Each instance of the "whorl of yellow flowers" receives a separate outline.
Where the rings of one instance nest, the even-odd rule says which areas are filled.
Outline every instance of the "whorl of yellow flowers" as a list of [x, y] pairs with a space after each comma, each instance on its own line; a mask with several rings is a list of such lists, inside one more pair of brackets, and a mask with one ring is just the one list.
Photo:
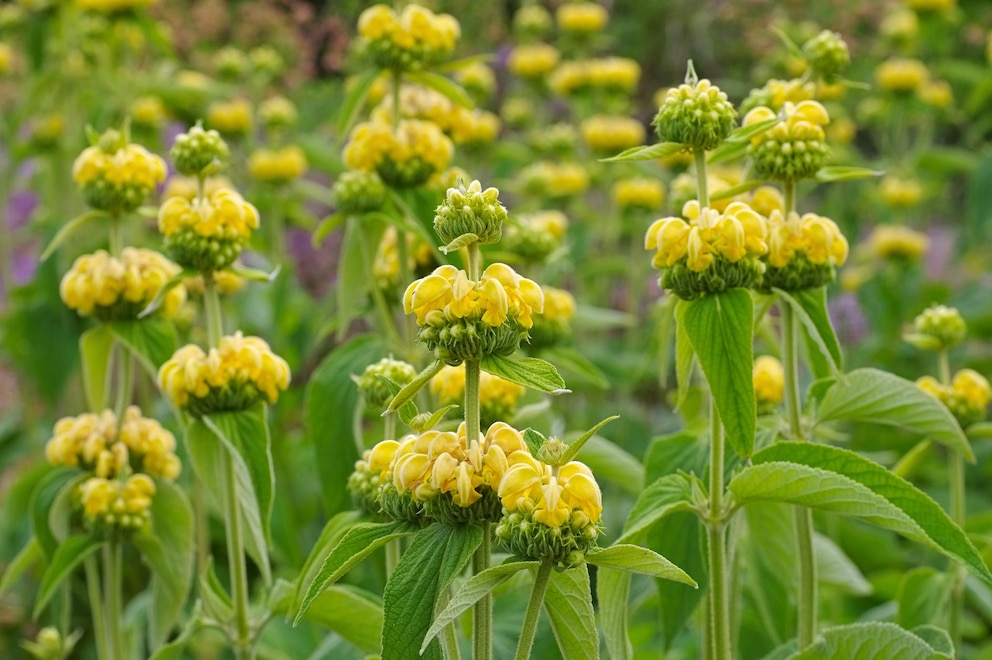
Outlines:
[[646, 131], [644, 125], [636, 119], [624, 116], [594, 115], [582, 123], [581, 129], [584, 140], [593, 150], [608, 153], [614, 153], [643, 144], [646, 136]]
[[446, 14], [436, 14], [424, 7], [416, 4], [406, 5], [399, 14], [386, 4], [378, 4], [364, 10], [358, 20], [358, 34], [367, 42], [368, 52], [373, 62], [381, 68], [400, 70], [412, 70], [421, 68], [425, 65], [443, 60], [452, 52], [460, 36], [460, 25], [453, 16]]
[[[128, 247], [123, 249], [120, 258], [113, 257], [103, 250], [78, 257], [71, 268], [62, 279], [60, 285], [60, 294], [66, 305], [83, 316], [94, 315], [101, 320], [132, 319], [154, 299], [166, 282], [179, 273], [180, 268], [160, 254], [151, 250]], [[173, 317], [186, 299], [186, 289], [180, 285], [168, 290], [159, 312], [166, 317]]]
[[823, 126], [827, 125], [830, 119], [826, 109], [816, 101], [806, 100], [795, 104], [786, 101], [779, 112], [767, 107], [757, 107], [747, 113], [743, 121], [745, 128], [777, 117], [781, 120], [768, 130], [752, 137], [748, 152], [752, 157], [759, 175], [768, 179], [790, 182], [812, 177], [822, 166], [828, 152]]
[[972, 424], [984, 420], [989, 403], [992, 398], [992, 388], [986, 378], [974, 370], [964, 369], [956, 373], [950, 386], [943, 385], [932, 377], [928, 376], [918, 379], [917, 383], [919, 387], [939, 400], [948, 408], [958, 421], [962, 428], [966, 428]]
[[576, 306], [575, 300], [571, 293], [565, 290], [548, 286], [542, 287], [544, 295], [544, 308], [542, 313], [534, 316], [534, 324], [531, 330], [531, 345], [535, 348], [552, 346], [560, 343], [570, 337], [572, 332], [571, 323], [575, 314]]
[[781, 110], [787, 102], [795, 104], [805, 101], [814, 99], [817, 88], [815, 83], [798, 79], [785, 80], [771, 79], [760, 88], [753, 89], [741, 104], [741, 111], [746, 113], [757, 107], [766, 107], [777, 112]]
[[344, 151], [345, 164], [351, 169], [365, 171], [376, 171], [385, 183], [396, 187], [411, 187], [423, 184], [433, 175], [443, 170], [451, 160], [454, 148], [452, 141], [434, 123], [421, 120], [402, 120], [395, 131], [388, 122], [374, 121], [358, 124], [352, 131]]
[[207, 414], [212, 412], [245, 410], [259, 401], [275, 403], [281, 391], [287, 389], [290, 381], [290, 371], [286, 361], [274, 353], [263, 339], [251, 336], [245, 337], [240, 331], [231, 336], [222, 337], [218, 346], [206, 352], [197, 345], [188, 345], [179, 349], [159, 370], [158, 380], [162, 389], [176, 405], [195, 415]]
[[776, 288], [793, 291], [823, 286], [832, 281], [836, 267], [845, 264], [849, 249], [848, 242], [832, 219], [810, 213], [800, 216], [795, 212], [790, 213], [787, 219], [780, 210], [772, 210], [768, 223], [769, 230], [767, 262], [769, 266], [763, 277], [762, 290]]
[[783, 400], [784, 390], [784, 370], [779, 360], [772, 356], [764, 355], [757, 358], [753, 364], [752, 380], [759, 414], [764, 414], [769, 412]]
[[655, 211], [661, 207], [665, 199], [665, 188], [663, 183], [655, 178], [643, 177], [620, 179], [614, 184], [611, 191], [614, 203], [621, 209], [633, 209]]
[[116, 213], [136, 210], [156, 185], [165, 179], [166, 169], [164, 160], [138, 144], [125, 144], [119, 134], [108, 132], [97, 145], [86, 148], [75, 160], [72, 171], [74, 180], [81, 185], [86, 203], [96, 209]]
[[522, 78], [533, 80], [540, 79], [550, 74], [558, 64], [560, 57], [559, 51], [551, 45], [542, 43], [517, 45], [510, 54], [507, 64], [509, 70], [514, 74]]
[[205, 271], [222, 270], [234, 262], [249, 239], [253, 230], [259, 227], [259, 217], [257, 209], [233, 190], [219, 189], [204, 198], [171, 197], [159, 208], [158, 227], [166, 239], [166, 247], [173, 258], [184, 267]]
[[252, 105], [247, 99], [239, 97], [226, 101], [216, 101], [208, 109], [206, 122], [209, 127], [216, 130], [225, 135], [233, 137], [245, 136], [252, 130]]
[[900, 57], [892, 57], [879, 64], [875, 71], [875, 77], [878, 84], [883, 90], [896, 94], [910, 94], [923, 87], [929, 79], [929, 72], [925, 64], [921, 61], [916, 59]]
[[601, 31], [606, 25], [609, 19], [608, 13], [605, 7], [594, 2], [574, 2], [560, 5], [556, 12], [556, 21], [561, 31], [582, 34], [587, 34]]
[[914, 261], [920, 259], [926, 252], [929, 247], [929, 239], [926, 234], [901, 225], [877, 225], [868, 238], [867, 243], [868, 248], [875, 256], [885, 259], [908, 261]]
[[150, 522], [152, 501], [156, 491], [155, 484], [151, 478], [143, 474], [134, 474], [125, 481], [95, 477], [88, 479], [79, 486], [78, 495], [85, 523], [90, 530], [101, 535], [127, 534], [143, 528]]
[[307, 171], [308, 163], [305, 155], [302, 149], [294, 144], [278, 149], [258, 149], [250, 155], [248, 162], [248, 170], [251, 177], [260, 181], [277, 184], [290, 182], [301, 177]]

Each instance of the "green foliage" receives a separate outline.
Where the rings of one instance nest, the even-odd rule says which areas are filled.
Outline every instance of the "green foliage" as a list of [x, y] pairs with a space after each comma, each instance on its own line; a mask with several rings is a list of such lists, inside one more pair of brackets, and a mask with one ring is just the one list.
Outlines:
[[67, 538], [58, 546], [42, 576], [33, 611], [33, 618], [37, 619], [57, 589], [86, 558], [102, 547], [104, 542], [89, 535], [74, 535]]
[[554, 365], [538, 358], [531, 358], [505, 357], [494, 355], [487, 355], [481, 362], [482, 370], [528, 388], [547, 393], [556, 394], [567, 393], [564, 382]]
[[545, 598], [544, 608], [550, 620], [553, 633], [564, 660], [599, 660], [599, 642], [594, 610], [592, 604], [588, 569], [586, 565], [582, 565], [562, 572], [556, 571], [552, 573]]
[[920, 637], [892, 623], [872, 622], [835, 627], [824, 631], [820, 639], [812, 646], [802, 651], [789, 656], [790, 660], [826, 660], [834, 658], [904, 658], [908, 660], [939, 660], [952, 657], [944, 653], [939, 652]]
[[87, 331], [80, 336], [79, 344], [82, 366], [84, 390], [90, 410], [102, 410], [106, 408], [111, 350], [114, 344], [114, 335], [107, 325], [100, 325]]

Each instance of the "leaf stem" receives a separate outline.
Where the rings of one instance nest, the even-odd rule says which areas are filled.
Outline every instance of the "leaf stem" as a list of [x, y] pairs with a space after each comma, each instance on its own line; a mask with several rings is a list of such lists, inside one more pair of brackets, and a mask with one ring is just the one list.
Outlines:
[[236, 657], [240, 660], [252, 658], [248, 608], [248, 595], [247, 572], [241, 516], [236, 489], [236, 477], [233, 457], [225, 450], [224, 455], [224, 493], [225, 521], [228, 557], [234, 610], [236, 639], [232, 640]]
[[697, 182], [697, 195], [700, 208], [705, 208], [709, 206], [708, 182], [706, 164], [706, 154], [704, 150], [700, 149], [695, 149], [693, 153], [694, 154]]
[[790, 213], [796, 211], [796, 183], [791, 181], [783, 182], [783, 198], [784, 214], [787, 221]]
[[106, 618], [104, 611], [103, 598], [101, 594], [99, 568], [95, 555], [89, 555], [84, 561], [89, 603], [93, 622], [94, 634], [98, 658], [109, 658], [107, 634], [105, 626]]
[[112, 257], [120, 257], [123, 249], [123, 240], [122, 223], [120, 215], [115, 213], [110, 217], [109, 236], [109, 250]]
[[205, 272], [201, 273], [204, 282], [203, 298], [207, 329], [208, 340], [210, 347], [218, 347], [223, 334], [223, 318], [218, 290], [212, 272]]
[[[486, 593], [473, 607], [473, 660], [490, 660], [492, 656], [492, 630], [493, 606], [491, 593]], [[484, 521], [481, 525], [483, 531], [482, 540], [473, 557], [473, 574], [476, 575], [489, 568], [491, 551], [491, 523]]]
[[943, 348], [938, 354], [938, 373], [941, 384], [945, 386], [950, 386], [952, 383], [948, 352], [946, 348]]
[[124, 640], [121, 629], [122, 611], [122, 545], [119, 540], [113, 539], [103, 546], [102, 552], [103, 556], [104, 586], [106, 601], [106, 607], [104, 614], [106, 621], [106, 632], [109, 643], [109, 652], [108, 657], [112, 660], [122, 660], [125, 656]]
[[715, 399], [710, 395], [711, 438], [709, 474], [709, 516], [707, 521], [708, 535], [708, 557], [710, 581], [710, 635], [713, 651], [713, 660], [728, 660], [732, 657], [729, 624], [729, 603], [726, 572], [726, 523], [723, 510], [724, 474], [724, 441], [723, 430], [717, 409]]
[[531, 594], [526, 612], [516, 653], [515, 660], [528, 660], [532, 649], [538, 626], [540, 613], [542, 608], [544, 599], [550, 579], [553, 566], [550, 561], [545, 560], [540, 565], [537, 571]]
[[118, 426], [122, 425], [127, 408], [132, 399], [134, 368], [134, 360], [133, 356], [125, 345], [118, 341], [117, 346], [118, 379], [115, 406], [114, 410], [118, 421]]

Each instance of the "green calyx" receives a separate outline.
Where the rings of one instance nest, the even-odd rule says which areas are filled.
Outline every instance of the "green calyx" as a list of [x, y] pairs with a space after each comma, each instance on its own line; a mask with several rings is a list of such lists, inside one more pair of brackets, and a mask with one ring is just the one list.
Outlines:
[[534, 519], [533, 513], [515, 512], [504, 512], [503, 518], [496, 527], [495, 534], [501, 545], [512, 554], [529, 560], [544, 561], [551, 561], [557, 570], [564, 570], [581, 565], [585, 560], [585, 554], [594, 547], [601, 530], [600, 525], [586, 522], [582, 524], [571, 520], [558, 527], [550, 527]]
[[707, 294], [716, 293], [738, 288], [751, 289], [757, 287], [765, 270], [765, 265], [756, 258], [746, 257], [737, 262], [731, 262], [719, 254], [704, 271], [698, 272], [688, 269], [684, 260], [663, 271], [660, 282], [663, 289], [671, 291], [684, 300], [693, 300]]
[[773, 289], [779, 289], [788, 292], [793, 292], [822, 287], [832, 282], [835, 277], [835, 268], [830, 263], [816, 264], [810, 261], [805, 253], [797, 253], [784, 267], [775, 267], [767, 264], [762, 278], [755, 289], [762, 293], [771, 293]]
[[87, 205], [92, 208], [114, 214], [132, 212], [139, 208], [152, 190], [148, 187], [133, 183], [115, 184], [105, 179], [95, 179], [82, 185], [83, 196]]
[[435, 211], [434, 228], [443, 243], [450, 244], [465, 234], [474, 234], [479, 245], [498, 242], [502, 236], [502, 228], [507, 219], [507, 211], [498, 200], [498, 189], [491, 187], [483, 191], [479, 181], [472, 181], [467, 188], [459, 183], [458, 188], [448, 188], [445, 200]]
[[180, 228], [174, 233], [166, 237], [164, 242], [166, 250], [175, 262], [183, 267], [204, 272], [210, 272], [224, 269], [231, 265], [241, 253], [244, 244], [243, 240], [199, 236], [192, 228]]
[[211, 387], [205, 397], [195, 397], [191, 394], [183, 407], [189, 414], [195, 417], [226, 411], [235, 412], [245, 410], [266, 398], [253, 382], [233, 380], [220, 387]]
[[426, 515], [433, 520], [445, 525], [455, 527], [467, 525], [479, 525], [485, 522], [498, 522], [502, 516], [502, 506], [496, 492], [486, 486], [480, 486], [479, 491], [483, 497], [467, 507], [462, 507], [455, 503], [449, 493], [439, 493], [430, 498], [423, 501], [423, 508]]
[[342, 174], [332, 187], [332, 191], [338, 212], [345, 214], [359, 214], [378, 210], [382, 208], [386, 200], [386, 187], [379, 175], [374, 172], [349, 171]]
[[509, 356], [517, 350], [521, 341], [528, 338], [528, 332], [513, 318], [509, 318], [499, 326], [492, 326], [479, 319], [458, 319], [450, 320], [439, 314], [436, 321], [428, 318], [428, 323], [420, 328], [417, 339], [433, 352], [436, 358], [454, 367], [466, 360], [481, 360], [488, 355]]
[[224, 168], [228, 163], [230, 156], [227, 144], [216, 130], [204, 130], [199, 122], [187, 132], [177, 136], [170, 153], [176, 169], [181, 174], [188, 176], [198, 176], [206, 174], [215, 174]]

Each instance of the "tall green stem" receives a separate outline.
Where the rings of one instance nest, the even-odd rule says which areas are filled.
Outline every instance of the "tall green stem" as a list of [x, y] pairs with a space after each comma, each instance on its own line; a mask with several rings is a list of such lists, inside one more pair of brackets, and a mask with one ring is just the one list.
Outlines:
[[708, 183], [706, 164], [706, 154], [704, 150], [697, 148], [694, 152], [697, 182], [697, 195], [699, 204], [701, 208], [709, 206]]
[[234, 609], [236, 638], [234, 642], [235, 655], [239, 660], [250, 659], [253, 655], [248, 613], [248, 591], [247, 572], [242, 524], [236, 488], [236, 476], [233, 458], [224, 451], [224, 491], [225, 521], [229, 567]]
[[[381, 288], [377, 285], [373, 267], [374, 263], [374, 255], [372, 251], [367, 233], [363, 226], [351, 227], [358, 232], [360, 248], [366, 269], [366, 275], [374, 305], [381, 319], [383, 331], [387, 335], [390, 348], [400, 354], [405, 353], [409, 344], [404, 343], [397, 330], [394, 316], [389, 307]], [[405, 286], [409, 283], [401, 281], [401, 286]], [[391, 417], [387, 415], [387, 421]]]
[[98, 658], [109, 658], [107, 634], [105, 625], [106, 619], [100, 585], [100, 574], [96, 557], [92, 555], [83, 560], [87, 585], [89, 604], [92, 617]]
[[114, 410], [118, 420], [118, 425], [122, 424], [126, 410], [132, 399], [133, 380], [134, 372], [134, 357], [123, 343], [117, 342], [118, 379], [115, 406]]
[[104, 612], [106, 619], [106, 632], [109, 643], [109, 660], [122, 660], [125, 656], [124, 640], [121, 627], [121, 623], [123, 610], [122, 605], [122, 544], [116, 540], [111, 540], [102, 548], [106, 604]]
[[788, 215], [796, 210], [796, 186], [795, 182], [783, 182], [783, 200], [786, 219], [788, 219]]
[[203, 297], [206, 320], [209, 347], [217, 347], [223, 335], [223, 317], [221, 308], [219, 292], [215, 283], [212, 272], [202, 272], [202, 277], [204, 281], [204, 290]]
[[[808, 508], [797, 506], [794, 510], [797, 540], [798, 568], [798, 630], [799, 648], [804, 649], [811, 645], [815, 636], [818, 616], [817, 577], [813, 541], [813, 530], [812, 513]], [[782, 319], [782, 349], [785, 386], [785, 398], [790, 440], [805, 441], [801, 418], [798, 372], [798, 329], [794, 310], [787, 304], [780, 304]], [[787, 200], [793, 200], [794, 185], [786, 184]]]
[[[491, 594], [487, 594], [476, 603], [473, 610], [473, 660], [490, 660], [492, 656], [492, 629], [493, 607]], [[489, 568], [491, 551], [491, 526], [490, 522], [483, 522], [482, 527], [483, 534], [481, 543], [473, 557], [473, 574], [476, 575]]]
[[122, 221], [120, 216], [116, 214], [110, 218], [109, 237], [109, 250], [112, 257], [120, 257], [123, 249], [123, 240]]
[[713, 651], [713, 660], [729, 660], [731, 656], [729, 605], [727, 578], [726, 523], [723, 509], [724, 475], [724, 436], [715, 401], [712, 397], [710, 402], [711, 430], [711, 444], [709, 472], [709, 516], [707, 521], [708, 533], [708, 556], [710, 583], [710, 635]]
[[515, 660], [528, 660], [530, 655], [538, 626], [540, 614], [553, 567], [551, 562], [545, 560], [539, 567], [537, 572], [526, 612], [516, 653]]
[[[952, 520], [963, 529], [966, 521], [966, 512], [965, 497], [966, 493], [964, 457], [961, 452], [951, 449], [949, 453], [948, 477], [950, 493], [950, 512]], [[952, 576], [951, 599], [949, 605], [948, 632], [956, 650], [961, 653], [961, 624], [964, 606], [964, 589], [966, 576], [959, 563], [952, 561], [950, 569]], [[950, 386], [952, 381], [947, 349], [942, 349], [938, 355], [939, 377], [942, 385]]]

